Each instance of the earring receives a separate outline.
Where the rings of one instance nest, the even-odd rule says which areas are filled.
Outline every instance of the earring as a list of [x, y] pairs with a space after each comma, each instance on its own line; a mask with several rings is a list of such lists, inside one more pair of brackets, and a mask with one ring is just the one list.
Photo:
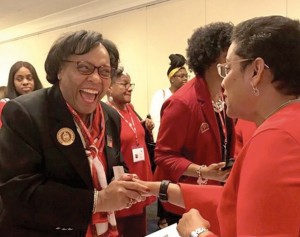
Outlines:
[[254, 96], [259, 96], [260, 94], [259, 89], [257, 87], [253, 86], [253, 83], [251, 83], [252, 88]]
[[113, 102], [113, 97], [112, 96], [108, 96], [108, 100], [109, 102]]

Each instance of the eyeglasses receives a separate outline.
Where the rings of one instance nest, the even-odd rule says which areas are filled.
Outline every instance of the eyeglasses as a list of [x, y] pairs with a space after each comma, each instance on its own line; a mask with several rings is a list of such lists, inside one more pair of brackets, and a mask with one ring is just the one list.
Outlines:
[[76, 63], [76, 67], [79, 73], [83, 75], [91, 75], [95, 70], [96, 68], [100, 77], [104, 79], [110, 79], [114, 74], [116, 70], [114, 68], [107, 66], [103, 66], [97, 67], [90, 63], [85, 61], [79, 61], [63, 60], [63, 62], [65, 62]]
[[[224, 78], [229, 74], [230, 70], [230, 68], [228, 66], [233, 63], [236, 63], [248, 61], [252, 61], [254, 59], [239, 59], [241, 60], [237, 60], [221, 64], [218, 64], [217, 67], [218, 73], [220, 76], [220, 77]], [[265, 68], [269, 69], [269, 67], [266, 63], [265, 66], [264, 64]]]
[[219, 64], [217, 65], [218, 75], [219, 73], [220, 77], [225, 78], [228, 74], [230, 70], [229, 65], [229, 64], [242, 62], [254, 60], [252, 59], [239, 59], [241, 60], [237, 60], [221, 64]]
[[178, 78], [182, 79], [186, 78], [189, 79], [189, 75], [187, 74], [182, 74], [178, 75], [174, 75], [174, 77], [178, 77]]
[[114, 83], [120, 85], [124, 87], [124, 89], [129, 90], [133, 90], [135, 88], [135, 84], [133, 83], [126, 83], [116, 82]]

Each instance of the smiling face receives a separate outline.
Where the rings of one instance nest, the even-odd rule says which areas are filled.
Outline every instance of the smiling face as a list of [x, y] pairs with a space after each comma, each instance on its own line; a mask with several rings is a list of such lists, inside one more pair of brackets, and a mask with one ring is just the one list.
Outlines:
[[123, 74], [115, 80], [109, 89], [109, 93], [112, 98], [113, 96], [113, 102], [120, 108], [121, 108], [126, 104], [131, 102], [131, 100], [132, 88], [128, 86], [131, 82], [131, 77], [127, 74]]
[[15, 73], [14, 78], [14, 85], [16, 90], [19, 95], [22, 95], [33, 91], [34, 89], [34, 81], [31, 73], [29, 69], [25, 67], [22, 67]]
[[[60, 79], [59, 84], [60, 89], [64, 98], [77, 112], [82, 119], [84, 119], [95, 110], [97, 105], [105, 94], [111, 82], [111, 78], [105, 79], [98, 74], [98, 70], [95, 69], [91, 75], [83, 75], [78, 72], [76, 63], [72, 62], [64, 62], [61, 67], [61, 69], [58, 74], [58, 78]], [[81, 55], [72, 55], [65, 60], [74, 61], [85, 61], [97, 67], [104, 66], [110, 66], [110, 61], [108, 53], [104, 46], [101, 44], [91, 49], [88, 53]]]

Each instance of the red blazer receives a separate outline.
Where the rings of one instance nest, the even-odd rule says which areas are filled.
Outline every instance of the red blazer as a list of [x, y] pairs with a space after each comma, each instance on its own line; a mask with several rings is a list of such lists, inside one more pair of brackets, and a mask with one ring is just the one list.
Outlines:
[[258, 127], [253, 136], [243, 149], [237, 158], [226, 184], [224, 188], [213, 186], [199, 186], [182, 184], [181, 188], [186, 206], [186, 209], [195, 208], [199, 209], [204, 216], [210, 218], [215, 218], [216, 208], [222, 237], [231, 237], [235, 236], [240, 237], [252, 236], [269, 237], [300, 237], [300, 231], [300, 148], [300, 103], [294, 103], [282, 109], [268, 119]]
[[[184, 172], [191, 163], [195, 163], [201, 165], [209, 165], [213, 163], [217, 163], [222, 161], [221, 146], [221, 140], [216, 117], [212, 106], [211, 97], [204, 79], [198, 77], [191, 80], [170, 97], [163, 105], [161, 115], [162, 117], [156, 145], [155, 156], [155, 161], [157, 165], [155, 176], [156, 180], [168, 179], [174, 182], [182, 182], [196, 184], [197, 178], [183, 176]], [[231, 154], [233, 156], [234, 144], [234, 131], [230, 131], [232, 141]], [[167, 210], [180, 214], [184, 213], [182, 209], [171, 209], [166, 207]], [[220, 184], [217, 182], [209, 182], [212, 184]], [[233, 129], [233, 121], [230, 120]]]

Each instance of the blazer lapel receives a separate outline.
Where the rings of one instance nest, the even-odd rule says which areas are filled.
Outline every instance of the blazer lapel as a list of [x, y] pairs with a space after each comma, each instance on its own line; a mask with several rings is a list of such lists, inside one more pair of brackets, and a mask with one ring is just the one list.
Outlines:
[[[201, 108], [202, 106], [203, 113], [207, 123], [208, 123], [211, 128], [213, 132], [214, 137], [216, 141], [216, 144], [220, 144], [221, 142], [216, 117], [212, 106], [211, 99], [205, 80], [202, 78], [197, 77], [196, 80], [196, 87], [195, 85], [196, 90], [197, 100], [199, 101]], [[221, 146], [218, 145], [220, 149], [220, 153], [221, 151]]]
[[[81, 177], [90, 189], [94, 188], [93, 187], [92, 179], [89, 164], [81, 140], [80, 136], [78, 132], [72, 116], [67, 107], [64, 99], [57, 84], [55, 85], [49, 90], [48, 99], [49, 113], [50, 117], [49, 122], [51, 136], [54, 143], [64, 156], [70, 162]], [[59, 130], [64, 131], [68, 130], [76, 136], [73, 142], [68, 142], [72, 144], [66, 144], [58, 139], [58, 134]]]

